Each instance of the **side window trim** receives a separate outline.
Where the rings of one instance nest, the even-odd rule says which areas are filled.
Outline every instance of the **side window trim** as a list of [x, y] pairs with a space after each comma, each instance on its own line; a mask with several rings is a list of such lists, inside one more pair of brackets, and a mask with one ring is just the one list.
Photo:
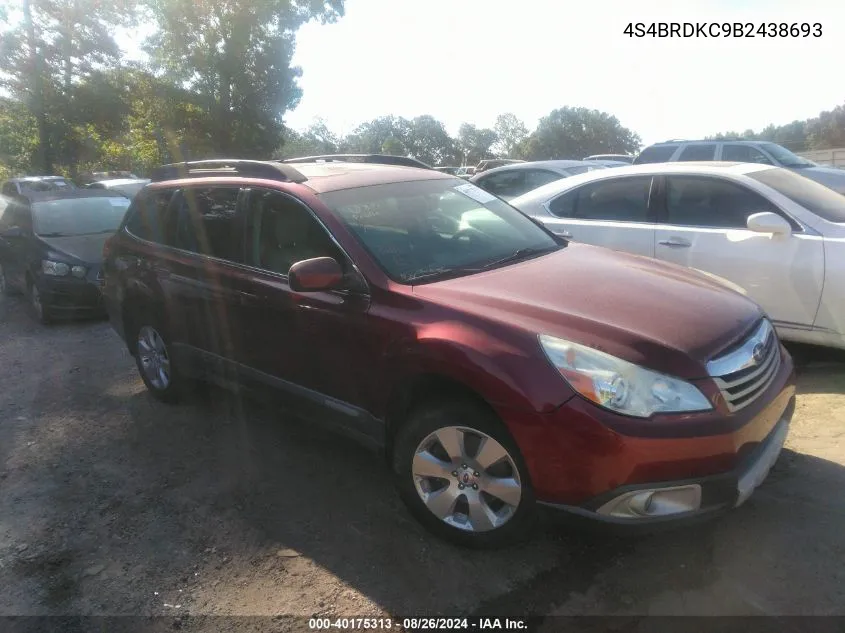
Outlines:
[[[263, 268], [252, 262], [253, 254], [250, 245], [250, 237], [254, 229], [251, 203], [254, 197], [267, 193], [273, 193], [281, 196], [304, 209], [309, 215], [320, 227], [345, 260], [350, 270], [355, 272], [355, 276], [364, 287], [359, 290], [341, 289], [330, 291], [337, 294], [346, 295], [352, 294], [365, 295], [370, 295], [369, 284], [354, 261], [322, 220], [313, 210], [310, 206], [294, 195], [282, 190], [263, 187], [244, 187], [242, 191], [243, 197], [243, 220], [244, 224], [243, 239], [245, 252], [243, 263], [232, 263], [246, 269], [260, 272], [287, 281], [289, 275]], [[347, 273], [347, 277], [351, 279], [353, 275]]]
[[792, 227], [794, 233], [805, 233], [805, 227], [777, 204], [753, 189], [740, 182], [717, 175], [687, 174], [678, 173], [661, 175], [654, 180], [660, 179], [660, 186], [658, 190], [657, 215], [655, 222], [659, 228], [664, 227], [697, 228], [721, 230], [748, 230], [747, 228], [729, 227], [707, 227], [696, 225], [673, 223], [668, 223], [668, 178], [677, 177], [692, 178], [710, 180], [716, 180], [730, 184], [764, 200], [773, 212], [784, 218]]

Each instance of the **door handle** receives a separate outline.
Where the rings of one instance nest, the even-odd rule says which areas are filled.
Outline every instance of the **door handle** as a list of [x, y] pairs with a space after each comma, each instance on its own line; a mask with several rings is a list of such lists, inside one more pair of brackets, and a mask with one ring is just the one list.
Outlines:
[[677, 248], [680, 247], [690, 247], [692, 243], [685, 239], [676, 237], [673, 237], [667, 240], [662, 240], [658, 242], [661, 245]]

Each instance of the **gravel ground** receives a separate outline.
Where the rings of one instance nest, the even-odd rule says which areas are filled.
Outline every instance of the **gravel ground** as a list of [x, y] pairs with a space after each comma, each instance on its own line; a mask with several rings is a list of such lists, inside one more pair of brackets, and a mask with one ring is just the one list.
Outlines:
[[845, 364], [840, 355], [795, 349], [801, 365], [799, 405], [786, 450], [767, 481], [744, 507], [717, 521], [648, 538], [619, 538], [548, 524], [532, 542], [500, 552], [465, 552], [431, 539], [406, 513], [393, 491], [383, 462], [365, 449], [269, 406], [208, 389], [178, 407], [160, 404], [145, 393], [131, 358], [108, 325], [102, 321], [41, 326], [28, 319], [20, 297], [0, 299], [0, 615], [297, 615], [384, 616], [480, 614], [538, 615], [845, 614], [845, 395]]

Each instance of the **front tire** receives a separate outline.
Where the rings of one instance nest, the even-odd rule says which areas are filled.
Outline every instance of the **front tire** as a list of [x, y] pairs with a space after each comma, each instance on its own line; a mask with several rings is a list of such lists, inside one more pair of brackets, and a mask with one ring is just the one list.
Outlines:
[[14, 294], [14, 290], [9, 282], [6, 272], [1, 263], [0, 266], [0, 295], [5, 296], [10, 296]]
[[509, 545], [525, 538], [533, 527], [536, 516], [535, 503], [526, 467], [517, 446], [505, 428], [491, 412], [470, 401], [453, 401], [420, 409], [413, 413], [398, 432], [393, 449], [393, 469], [399, 494], [414, 517], [436, 536], [461, 546], [476, 548], [493, 548]]
[[172, 348], [165, 329], [159, 324], [152, 320], [143, 320], [139, 326], [134, 328], [135, 346], [135, 359], [138, 370], [145, 385], [154, 397], [163, 402], [172, 403], [177, 402], [183, 394], [184, 381], [172, 357]]
[[53, 320], [50, 311], [49, 305], [45, 300], [36, 282], [32, 281], [28, 284], [27, 291], [27, 298], [30, 312], [34, 319], [45, 325], [51, 324]]

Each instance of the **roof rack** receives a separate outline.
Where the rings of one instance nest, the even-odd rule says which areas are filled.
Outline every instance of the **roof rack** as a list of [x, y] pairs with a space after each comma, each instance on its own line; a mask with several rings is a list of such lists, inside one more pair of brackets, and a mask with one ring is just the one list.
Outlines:
[[212, 159], [168, 164], [159, 167], [153, 170], [150, 178], [152, 182], [188, 178], [198, 178], [214, 176], [234, 176], [248, 178], [258, 178], [291, 182], [303, 182], [308, 179], [300, 172], [291, 166], [275, 161], [265, 161], [238, 159]]
[[725, 137], [705, 139], [672, 139], [665, 141], [660, 142], [663, 143], [691, 142], [699, 143], [710, 142], [714, 143], [726, 141], [745, 141], [750, 140], [743, 137], [729, 137]]
[[434, 169], [429, 165], [416, 159], [409, 157], [379, 154], [329, 154], [322, 155], [292, 158], [281, 161], [284, 163], [306, 163], [329, 162], [356, 162], [378, 164], [402, 166], [412, 167], [426, 169]]

